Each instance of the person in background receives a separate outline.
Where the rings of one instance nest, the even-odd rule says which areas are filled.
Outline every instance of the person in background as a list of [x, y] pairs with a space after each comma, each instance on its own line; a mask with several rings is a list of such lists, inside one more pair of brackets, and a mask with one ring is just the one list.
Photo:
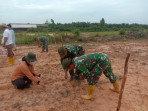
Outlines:
[[[82, 71], [84, 75], [85, 79], [87, 79], [88, 85], [88, 94], [86, 95], [82, 95], [81, 97], [88, 100], [93, 98], [94, 96], [96, 85], [103, 71], [104, 74], [110, 81], [113, 85], [114, 88], [110, 90], [119, 93], [120, 90], [119, 87], [118, 81], [116, 75], [112, 72], [111, 63], [111, 62], [109, 58], [106, 54], [100, 53], [90, 53], [92, 54], [85, 55], [78, 57], [74, 58], [73, 60], [68, 58], [64, 60], [63, 60], [62, 64], [69, 70], [73, 70], [74, 69]], [[74, 76], [75, 76], [75, 80], [72, 81], [72, 85], [75, 86], [75, 82], [77, 78], [78, 74], [79, 73], [75, 73]]]
[[34, 71], [34, 65], [37, 60], [36, 57], [37, 56], [33, 53], [29, 52], [28, 55], [23, 57], [22, 60], [21, 64], [18, 65], [12, 74], [11, 80], [13, 85], [18, 89], [30, 88], [32, 83], [32, 81], [38, 84], [41, 82], [34, 76], [40, 77], [41, 75]]
[[13, 47], [14, 51], [16, 51], [16, 47], [15, 38], [15, 33], [11, 26], [11, 24], [7, 24], [8, 28], [11, 32], [12, 33], [12, 37]]
[[2, 42], [3, 48], [6, 48], [8, 52], [8, 56], [7, 54], [8, 58], [8, 65], [13, 65], [15, 60], [14, 59], [14, 54], [12, 50], [13, 48], [12, 35], [11, 31], [10, 31], [6, 25], [7, 24], [2, 24], [2, 26], [1, 26], [3, 31], [3, 35]]
[[48, 37], [44, 36], [40, 36], [42, 37], [37, 37], [36, 36], [35, 41], [39, 42], [39, 45], [37, 46], [41, 47], [42, 45], [42, 52], [44, 52], [45, 48], [47, 53], [48, 51], [48, 44], [49, 40]]
[[[74, 44], [73, 45], [69, 45], [62, 47], [59, 48], [58, 51], [59, 54], [61, 59], [61, 65], [62, 63], [62, 61], [67, 58], [73, 59], [74, 58], [85, 54], [85, 50], [83, 46]], [[75, 78], [73, 76], [74, 74], [74, 70], [70, 70], [69, 73], [71, 77], [67, 80], [70, 81], [71, 81]], [[67, 79], [67, 75], [68, 77], [67, 72], [67, 71], [63, 65], [62, 65], [64, 70], [65, 72], [65, 79]], [[76, 84], [79, 85], [80, 83], [80, 78], [81, 74], [79, 72], [80, 76], [79, 74], [79, 80], [78, 78]]]

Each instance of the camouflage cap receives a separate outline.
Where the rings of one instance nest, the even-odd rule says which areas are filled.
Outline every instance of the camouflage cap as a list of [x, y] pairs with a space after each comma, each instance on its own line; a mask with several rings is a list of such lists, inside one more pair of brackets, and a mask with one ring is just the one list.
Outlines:
[[25, 59], [28, 61], [37, 61], [36, 56], [37, 55], [31, 52], [30, 51], [26, 57], [25, 55]]
[[72, 61], [72, 59], [71, 58], [67, 58], [62, 61], [62, 66], [65, 68], [63, 69], [68, 69], [69, 65], [71, 65]]
[[65, 56], [65, 48], [64, 47], [60, 47], [58, 50], [58, 54], [59, 53], [61, 58], [64, 58]]

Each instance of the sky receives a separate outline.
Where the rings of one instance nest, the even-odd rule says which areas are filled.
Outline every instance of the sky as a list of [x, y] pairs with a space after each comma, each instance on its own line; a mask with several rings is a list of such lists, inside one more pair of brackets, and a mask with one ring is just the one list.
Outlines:
[[0, 0], [0, 24], [5, 23], [28, 23], [43, 24], [47, 19], [50, 23], [51, 21], [49, 20], [53, 19], [55, 23], [65, 23], [80, 22], [84, 22], [99, 23], [102, 18], [104, 18], [106, 23], [112, 23], [110, 24], [116, 23], [114, 24], [126, 23], [130, 24], [134, 23], [143, 24], [148, 24], [148, 0]]

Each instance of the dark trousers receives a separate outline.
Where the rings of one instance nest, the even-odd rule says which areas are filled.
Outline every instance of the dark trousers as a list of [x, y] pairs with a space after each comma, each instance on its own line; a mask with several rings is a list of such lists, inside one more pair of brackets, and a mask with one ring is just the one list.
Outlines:
[[73, 79], [74, 75], [74, 70], [70, 70], [72, 71], [69, 71], [69, 73], [72, 79]]
[[[29, 88], [31, 83], [33, 82], [26, 76], [22, 79], [22, 78], [14, 80], [13, 82], [12, 80], [12, 84], [18, 88], [16, 89], [20, 89]], [[34, 73], [33, 76], [35, 76]]]

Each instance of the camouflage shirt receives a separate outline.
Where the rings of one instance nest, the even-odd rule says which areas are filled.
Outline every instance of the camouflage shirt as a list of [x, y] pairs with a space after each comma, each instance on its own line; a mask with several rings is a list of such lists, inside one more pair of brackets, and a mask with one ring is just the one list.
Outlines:
[[79, 45], [67, 45], [69, 46], [65, 46], [65, 49], [69, 50], [68, 51], [68, 53], [66, 57], [64, 58], [69, 58], [74, 59], [72, 58], [77, 57], [85, 54], [85, 50], [84, 50], [83, 46]]
[[[74, 58], [85, 54], [85, 50], [84, 50], [83, 46], [79, 45], [70, 45], [66, 46], [63, 48], [67, 49], [67, 55], [62, 59], [61, 60], [61, 64], [63, 60], [64, 59], [69, 58], [73, 59]], [[63, 69], [65, 69], [64, 66]]]
[[48, 41], [48, 37], [44, 36], [37, 37], [38, 40], [40, 40], [40, 42]]
[[[86, 78], [90, 76], [92, 76], [95, 74], [93, 73], [98, 71], [96, 69], [96, 71], [92, 71], [95, 65], [99, 64], [99, 67], [103, 70], [101, 71], [105, 70], [105, 69], [108, 65], [110, 62], [110, 60], [106, 54], [100, 53], [90, 53], [92, 54], [85, 55], [78, 57], [74, 58], [73, 62], [74, 60], [76, 70], [80, 70], [82, 73], [83, 71], [83, 73], [85, 77]], [[75, 73], [75, 76], [78, 76], [78, 73]]]

